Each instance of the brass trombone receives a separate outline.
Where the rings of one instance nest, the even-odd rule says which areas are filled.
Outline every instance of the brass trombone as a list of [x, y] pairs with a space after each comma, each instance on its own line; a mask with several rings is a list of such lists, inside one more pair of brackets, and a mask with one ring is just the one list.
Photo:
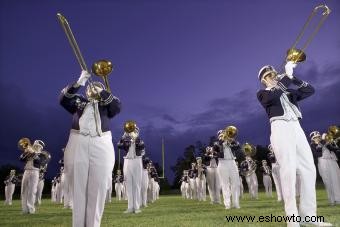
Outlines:
[[[73, 33], [67, 20], [61, 13], [57, 13], [57, 17], [64, 31], [76, 57], [80, 65], [81, 69], [86, 71], [90, 73], [85, 62], [78, 45], [73, 34]], [[111, 92], [107, 77], [112, 71], [113, 67], [111, 62], [107, 60], [99, 60], [92, 65], [91, 70], [92, 68], [92, 73], [103, 78], [105, 85], [106, 89], [110, 92]], [[91, 87], [95, 88], [95, 86], [91, 83], [93, 83], [91, 78], [88, 79], [88, 80]]]
[[[292, 47], [287, 51], [286, 62], [291, 61], [295, 63], [304, 61], [306, 58], [305, 50], [307, 47], [311, 42], [331, 12], [331, 11], [327, 5], [324, 4], [316, 6], [311, 13], [299, 34]], [[311, 21], [317, 13], [319, 10], [323, 10], [321, 19], [320, 20], [317, 24], [312, 33], [308, 36], [306, 41], [302, 47], [301, 49], [296, 48], [297, 45], [303, 36], [305, 32]]]

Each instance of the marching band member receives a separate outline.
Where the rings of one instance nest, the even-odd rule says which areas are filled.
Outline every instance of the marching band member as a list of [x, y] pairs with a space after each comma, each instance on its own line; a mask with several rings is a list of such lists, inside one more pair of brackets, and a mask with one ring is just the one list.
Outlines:
[[279, 169], [280, 168], [278, 163], [276, 160], [275, 155], [272, 148], [271, 144], [268, 145], [269, 152], [267, 155], [268, 160], [271, 162], [272, 174], [274, 181], [275, 186], [277, 195], [277, 199], [278, 201], [282, 201], [282, 192], [280, 176]]
[[219, 204], [221, 203], [220, 196], [221, 192], [221, 188], [219, 176], [217, 170], [218, 163], [218, 159], [217, 152], [213, 150], [213, 147], [209, 146], [206, 149], [205, 156], [205, 160], [207, 164], [207, 170], [206, 168], [207, 173], [207, 177], [208, 189], [211, 201], [211, 204]]
[[20, 160], [26, 162], [24, 170], [25, 169], [22, 181], [21, 189], [22, 211], [25, 214], [31, 214], [35, 213], [35, 205], [37, 189], [38, 184], [39, 180], [39, 169], [43, 164], [46, 160], [43, 150], [45, 144], [40, 140], [35, 140], [32, 146], [27, 146], [22, 155], [20, 156]]
[[129, 132], [125, 130], [124, 134], [118, 144], [118, 148], [122, 149], [126, 152], [126, 156], [124, 158], [124, 165], [123, 167], [124, 179], [126, 183], [126, 187], [128, 202], [128, 209], [123, 213], [140, 213], [141, 211], [140, 209], [142, 176], [142, 156], [145, 152], [144, 142], [140, 139], [139, 134], [139, 129], [136, 125], [133, 131]]
[[112, 138], [109, 124], [111, 119], [120, 112], [121, 106], [119, 99], [113, 96], [110, 92], [106, 90], [103, 84], [99, 82], [92, 82], [86, 88], [86, 98], [76, 93], [86, 82], [92, 76], [86, 71], [82, 71], [78, 81], [68, 86], [62, 90], [60, 98], [60, 103], [69, 113], [73, 115], [72, 127], [67, 145], [64, 154], [64, 159], [65, 171], [73, 192], [73, 204], [72, 221], [74, 227], [89, 226], [100, 226], [101, 218], [104, 210], [106, 194], [109, 180], [112, 176], [112, 171], [114, 166], [115, 160], [114, 148], [112, 142]]
[[311, 140], [311, 146], [314, 156], [317, 158], [318, 162], [317, 162], [319, 173], [325, 185], [326, 190], [328, 195], [328, 198], [330, 205], [340, 204], [340, 170], [337, 162], [337, 158], [335, 153], [338, 149], [333, 145], [324, 139], [318, 131], [315, 131], [310, 134]]
[[5, 201], [5, 205], [12, 205], [12, 199], [15, 189], [16, 182], [17, 184], [19, 180], [17, 176], [15, 176], [16, 172], [17, 171], [13, 169], [11, 170], [9, 175], [4, 182], [5, 184], [5, 196], [6, 200]]
[[147, 200], [148, 182], [149, 182], [147, 166], [150, 161], [150, 159], [144, 155], [142, 159], [143, 168], [142, 170], [141, 195], [141, 203], [140, 201], [141, 206], [147, 207]]
[[151, 159], [150, 161], [147, 165], [148, 175], [148, 181], [147, 198], [147, 202], [152, 203], [153, 201], [153, 195], [154, 187], [153, 189], [154, 185], [154, 179], [152, 177], [152, 171], [153, 165]]
[[63, 203], [64, 193], [64, 181], [65, 177], [64, 172], [64, 167], [62, 167], [64, 166], [60, 167], [60, 172], [58, 176], [58, 183], [56, 193], [57, 203], [63, 204], [61, 203]]
[[246, 180], [248, 187], [251, 200], [252, 199], [258, 199], [258, 180], [256, 174], [256, 162], [250, 157], [252, 156], [247, 155], [245, 160], [241, 162], [241, 172], [244, 176]]
[[159, 183], [160, 181], [158, 175], [158, 174], [155, 168], [154, 169], [152, 176], [153, 180], [154, 180], [153, 193], [153, 201], [157, 201], [155, 200], [159, 199], [159, 195], [160, 187]]
[[124, 188], [123, 183], [124, 179], [122, 174], [121, 176], [121, 171], [119, 168], [117, 171], [117, 174], [114, 179], [115, 187], [116, 197], [118, 201], [120, 201], [122, 197]]
[[157, 183], [158, 177], [158, 175], [156, 170], [152, 162], [149, 162], [152, 164], [149, 167], [150, 176], [151, 180], [149, 181], [149, 185], [151, 189], [149, 193], [150, 193], [150, 198], [151, 196], [150, 202], [152, 203], [156, 201], [157, 197], [157, 192], [159, 188], [158, 181]]
[[54, 203], [56, 202], [56, 191], [57, 179], [55, 176], [54, 178], [51, 183], [52, 183], [51, 190], [51, 202]]
[[51, 156], [47, 151], [43, 151], [45, 155], [46, 156], [44, 156], [46, 160], [40, 163], [43, 164], [40, 166], [39, 175], [39, 180], [37, 188], [36, 203], [38, 203], [39, 206], [41, 203], [42, 194], [44, 186], [45, 179], [44, 179], [46, 171], [47, 171], [48, 164], [49, 160], [50, 162]]
[[[60, 166], [64, 168], [63, 173], [63, 195], [64, 205], [64, 209], [72, 209], [73, 205], [73, 190], [72, 185], [70, 181], [73, 178], [69, 175], [71, 174], [70, 171], [67, 171], [67, 166], [65, 170], [64, 159], [63, 157], [59, 162]], [[65, 148], [62, 148], [63, 155], [65, 155]], [[71, 162], [69, 159], [69, 163]]]
[[239, 203], [240, 183], [239, 177], [238, 168], [235, 161], [236, 157], [236, 153], [240, 147], [238, 142], [234, 138], [230, 138], [226, 136], [224, 131], [220, 130], [217, 135], [219, 141], [214, 143], [213, 149], [217, 152], [218, 158], [219, 156], [218, 162], [217, 173], [218, 171], [219, 178], [221, 185], [225, 208], [227, 209], [231, 209], [231, 201], [230, 197], [232, 197], [232, 203], [234, 208], [239, 209], [240, 207]]
[[192, 167], [188, 172], [189, 179], [190, 191], [190, 199], [197, 199], [197, 193], [196, 176], [197, 176], [196, 163], [192, 163], [191, 166]]
[[183, 198], [187, 198], [187, 187], [188, 181], [187, 170], [183, 170], [183, 174], [179, 182], [180, 184], [180, 189], [182, 197]]
[[[271, 135], [270, 140], [277, 160], [280, 165], [280, 176], [282, 184], [282, 190], [286, 215], [289, 216], [295, 215], [296, 216], [300, 215], [303, 219], [307, 216], [316, 216], [316, 193], [315, 189], [316, 173], [311, 150], [303, 130], [300, 125], [299, 120], [302, 116], [298, 106], [298, 102], [310, 96], [314, 93], [314, 88], [309, 84], [293, 76], [293, 70], [297, 65], [290, 61], [285, 64], [285, 74], [279, 75], [272, 66], [265, 66], [260, 69], [258, 78], [266, 88], [258, 91], [257, 96], [259, 101], [265, 109], [270, 120], [271, 128]], [[296, 173], [298, 169], [301, 176], [301, 192], [299, 212], [297, 208], [295, 195]], [[288, 226], [299, 226], [298, 222], [288, 222]], [[296, 89], [290, 88], [290, 85], [296, 85]], [[310, 223], [314, 225], [319, 223]]]
[[271, 173], [270, 167], [267, 165], [267, 161], [266, 160], [262, 160], [262, 165], [261, 169], [263, 173], [263, 182], [265, 189], [266, 194], [268, 197], [272, 197], [272, 186]]
[[197, 174], [196, 178], [197, 194], [197, 199], [200, 201], [206, 201], [206, 176], [205, 178], [206, 171], [206, 167], [203, 163], [202, 165], [202, 158], [200, 157], [196, 157], [196, 170]]

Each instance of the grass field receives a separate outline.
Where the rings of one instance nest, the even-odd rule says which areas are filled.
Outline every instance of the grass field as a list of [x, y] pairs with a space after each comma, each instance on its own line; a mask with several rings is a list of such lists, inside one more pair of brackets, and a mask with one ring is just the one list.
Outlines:
[[[172, 226], [231, 226], [286, 226], [282, 223], [252, 223], [248, 222], [240, 223], [237, 222], [229, 223], [225, 220], [225, 215], [253, 215], [257, 218], [261, 215], [265, 216], [270, 215], [284, 215], [282, 204], [277, 202], [275, 198], [266, 198], [263, 192], [260, 192], [259, 200], [250, 200], [247, 193], [241, 201], [241, 209], [237, 209], [225, 210], [222, 205], [211, 205], [208, 198], [206, 202], [200, 202], [193, 200], [184, 200], [178, 195], [162, 195], [159, 200], [143, 209], [142, 213], [138, 214], [123, 214], [127, 207], [127, 201], [122, 201], [118, 202], [114, 198], [112, 203], [106, 205], [104, 214], [102, 220], [102, 227], [111, 226]], [[14, 226], [12, 227], [25, 226], [43, 227], [54, 226], [71, 226], [71, 211], [63, 209], [62, 205], [51, 203], [49, 199], [45, 199], [40, 207], [37, 208], [37, 213], [33, 215], [25, 215], [21, 214], [20, 200], [15, 200], [12, 206], [0, 205], [0, 226]], [[336, 206], [329, 206], [326, 193], [324, 189], [317, 190], [318, 206], [318, 215], [324, 216], [326, 222], [330, 222], [336, 226], [340, 226], [340, 205]]]

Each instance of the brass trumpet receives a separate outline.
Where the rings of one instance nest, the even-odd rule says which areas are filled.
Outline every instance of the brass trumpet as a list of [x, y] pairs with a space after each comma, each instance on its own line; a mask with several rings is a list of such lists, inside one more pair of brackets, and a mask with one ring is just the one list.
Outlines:
[[[67, 20], [62, 14], [58, 13], [57, 17], [64, 31], [71, 46], [81, 68], [81, 69], [86, 71], [90, 73], [88, 69], [84, 59], [79, 48], [69, 24]], [[92, 73], [97, 76], [102, 77], [104, 81], [106, 89], [110, 92], [111, 92], [107, 77], [112, 71], [113, 69], [112, 63], [108, 60], [99, 60], [92, 65]], [[90, 78], [88, 79], [89, 83], [91, 87], [95, 88], [95, 87], [92, 83], [92, 79]]]
[[[299, 34], [293, 45], [287, 52], [286, 61], [293, 61], [294, 63], [301, 62], [306, 60], [306, 57], [305, 50], [309, 44], [310, 44], [314, 37], [318, 32], [324, 22], [331, 12], [331, 11], [327, 5], [324, 4], [316, 6], [311, 13]], [[321, 19], [320, 20], [317, 24], [312, 33], [308, 36], [306, 41], [302, 47], [301, 49], [296, 48], [297, 45], [303, 36], [305, 32], [305, 31], [309, 25], [311, 20], [313, 19], [319, 10], [323, 10]]]

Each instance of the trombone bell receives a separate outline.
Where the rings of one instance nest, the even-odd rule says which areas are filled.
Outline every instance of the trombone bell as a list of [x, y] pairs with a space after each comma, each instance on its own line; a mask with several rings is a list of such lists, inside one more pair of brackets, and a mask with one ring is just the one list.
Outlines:
[[106, 89], [110, 92], [111, 92], [110, 87], [109, 85], [107, 76], [112, 72], [113, 68], [112, 64], [110, 61], [106, 60], [98, 60], [100, 61], [96, 61], [92, 66], [92, 73], [103, 78], [105, 85]]
[[95, 75], [103, 77], [109, 75], [112, 71], [113, 67], [111, 62], [107, 60], [98, 60], [100, 61], [96, 61], [92, 66], [92, 71]]
[[297, 62], [302, 62], [306, 60], [306, 55], [302, 50], [295, 48], [290, 48], [287, 52], [286, 62], [291, 61], [296, 63]]

